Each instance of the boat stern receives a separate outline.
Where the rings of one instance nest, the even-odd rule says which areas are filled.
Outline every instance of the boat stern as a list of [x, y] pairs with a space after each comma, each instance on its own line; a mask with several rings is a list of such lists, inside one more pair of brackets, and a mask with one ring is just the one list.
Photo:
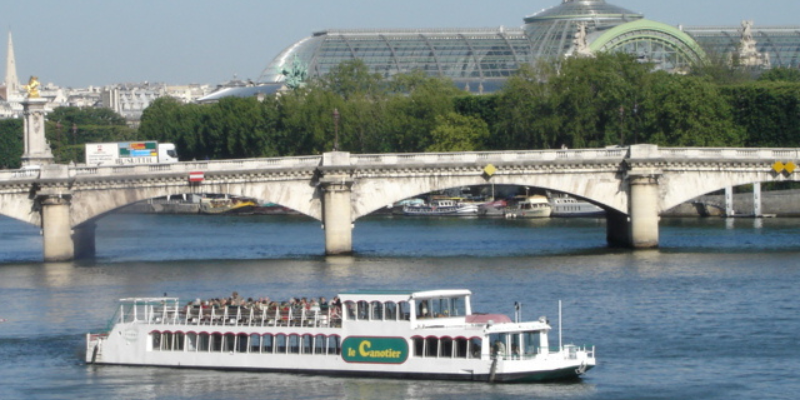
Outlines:
[[102, 361], [102, 348], [104, 340], [108, 337], [107, 333], [100, 334], [86, 333], [86, 345], [85, 362], [89, 364], [93, 364]]

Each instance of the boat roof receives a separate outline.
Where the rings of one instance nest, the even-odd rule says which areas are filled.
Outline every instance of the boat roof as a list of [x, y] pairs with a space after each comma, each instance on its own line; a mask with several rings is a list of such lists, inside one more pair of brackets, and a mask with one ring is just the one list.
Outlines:
[[472, 294], [471, 290], [463, 289], [449, 289], [427, 290], [383, 290], [362, 289], [358, 290], [339, 293], [341, 298], [354, 298], [358, 297], [363, 298], [376, 298], [374, 297], [387, 298], [391, 297], [393, 298], [402, 297], [408, 300], [413, 299], [435, 298], [450, 297], [468, 296]]

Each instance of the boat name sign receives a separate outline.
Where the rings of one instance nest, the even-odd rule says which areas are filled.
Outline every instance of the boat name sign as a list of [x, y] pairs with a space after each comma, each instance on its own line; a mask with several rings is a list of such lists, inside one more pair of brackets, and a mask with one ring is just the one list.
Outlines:
[[346, 362], [357, 363], [367, 363], [400, 364], [405, 362], [408, 356], [408, 346], [406, 341], [402, 338], [374, 337], [347, 337], [342, 344], [342, 357]]

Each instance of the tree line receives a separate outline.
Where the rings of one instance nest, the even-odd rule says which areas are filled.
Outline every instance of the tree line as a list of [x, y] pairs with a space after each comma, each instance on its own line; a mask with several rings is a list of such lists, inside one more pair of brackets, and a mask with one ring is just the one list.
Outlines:
[[[800, 147], [800, 70], [773, 69], [757, 78], [726, 67], [704, 66], [684, 75], [660, 72], [626, 54], [616, 53], [589, 58], [569, 58], [558, 64], [546, 63], [522, 67], [499, 92], [489, 95], [470, 95], [456, 87], [451, 81], [416, 72], [384, 79], [358, 60], [343, 63], [326, 76], [265, 99], [227, 97], [214, 104], [184, 104], [170, 97], [158, 98], [144, 111], [139, 129], [128, 128], [122, 118], [107, 109], [60, 108], [47, 116], [46, 134], [58, 162], [82, 162], [84, 142], [152, 139], [176, 144], [182, 159], [219, 159], [319, 154], [334, 149], [356, 153], [465, 151], [598, 147], [647, 143], [663, 146]], [[22, 150], [21, 120], [0, 121], [0, 165], [10, 169], [18, 165]]]

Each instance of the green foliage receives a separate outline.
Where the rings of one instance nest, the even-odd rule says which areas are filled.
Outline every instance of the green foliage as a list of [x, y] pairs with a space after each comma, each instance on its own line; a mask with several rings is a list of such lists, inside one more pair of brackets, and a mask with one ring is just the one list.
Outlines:
[[[47, 116], [46, 134], [57, 162], [81, 161], [85, 142], [152, 140], [175, 143], [182, 160], [307, 155], [331, 151], [338, 137], [338, 149], [358, 153], [494, 150], [600, 147], [620, 144], [651, 143], [663, 146], [745, 146], [800, 147], [800, 71], [777, 69], [763, 73], [755, 83], [748, 70], [730, 66], [727, 57], [712, 57], [712, 61], [695, 67], [688, 76], [654, 71], [625, 53], [600, 54], [595, 58], [567, 58], [556, 64], [525, 65], [507, 81], [502, 91], [492, 95], [470, 95], [457, 88], [453, 82], [417, 71], [384, 79], [358, 60], [341, 64], [322, 79], [313, 80], [306, 85], [260, 101], [253, 98], [226, 98], [213, 105], [184, 104], [170, 96], [157, 99], [144, 111], [138, 132], [126, 126], [123, 118], [107, 109], [58, 108]], [[0, 121], [0, 167], [18, 167], [22, 149], [22, 120]]]
[[454, 112], [450, 112], [444, 115], [438, 115], [435, 117], [436, 125], [431, 134], [431, 144], [424, 150], [430, 152], [448, 152], [481, 150], [482, 146], [489, 134], [488, 125], [481, 119], [469, 116], [464, 116]]
[[84, 154], [84, 144], [95, 142], [111, 142], [133, 140], [137, 140], [137, 131], [127, 126], [124, 118], [110, 109], [98, 108], [58, 107], [48, 114], [45, 126], [45, 135], [53, 153], [54, 161], [58, 163], [83, 162]]
[[20, 119], [8, 119], [4, 120], [0, 120], [0, 169], [18, 169], [21, 164], [21, 158], [24, 152], [23, 139], [23, 121]]
[[773, 81], [796, 82], [800, 82], [800, 70], [793, 68], [775, 68], [767, 71], [760, 75], [758, 79], [760, 81]]
[[775, 82], [763, 81], [733, 86], [723, 87], [721, 91], [736, 112], [733, 114], [735, 123], [743, 128], [745, 132], [743, 145], [750, 147], [800, 147], [800, 83]]
[[663, 146], [688, 146], [711, 147], [738, 146], [742, 145], [742, 129], [734, 124], [730, 105], [720, 93], [719, 87], [702, 77], [674, 75], [661, 72], [651, 75], [650, 88], [651, 92], [643, 104], [644, 114], [641, 139], [646, 143], [657, 144]]

